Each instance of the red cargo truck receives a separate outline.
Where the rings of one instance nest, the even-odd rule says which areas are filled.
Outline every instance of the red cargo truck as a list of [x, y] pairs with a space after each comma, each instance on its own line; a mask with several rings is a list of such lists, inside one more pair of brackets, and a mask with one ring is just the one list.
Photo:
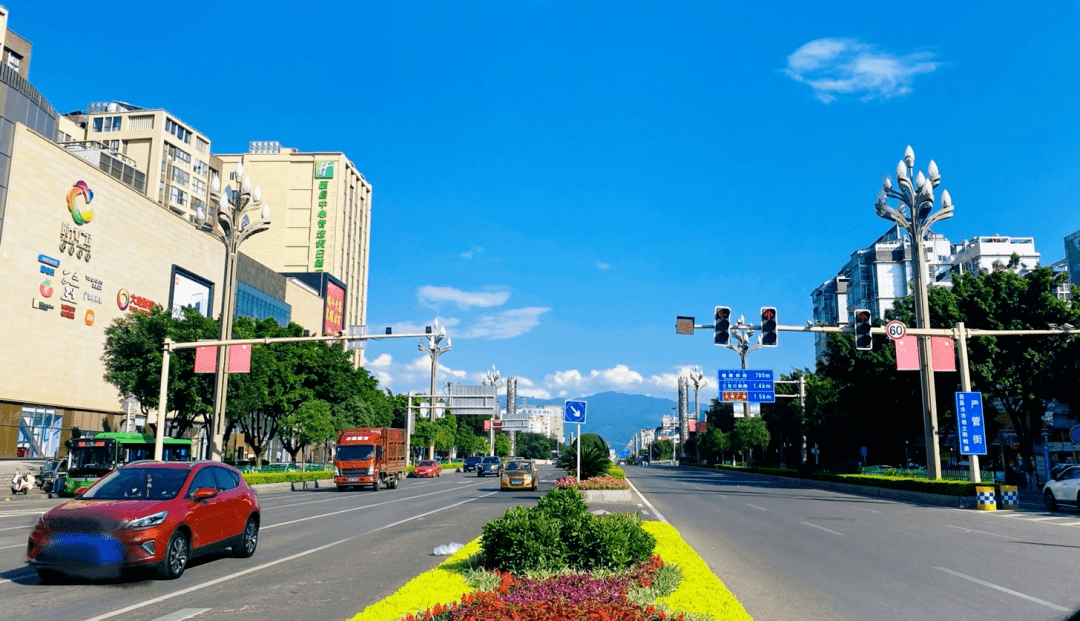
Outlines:
[[370, 486], [374, 492], [382, 487], [396, 489], [399, 480], [405, 477], [406, 461], [406, 433], [404, 429], [386, 428], [356, 428], [340, 430], [334, 458], [335, 472], [334, 480], [340, 492], [349, 487]]

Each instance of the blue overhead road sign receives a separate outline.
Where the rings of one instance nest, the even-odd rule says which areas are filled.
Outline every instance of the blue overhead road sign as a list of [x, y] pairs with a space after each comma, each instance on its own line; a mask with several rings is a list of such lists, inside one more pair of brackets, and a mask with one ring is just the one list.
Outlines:
[[572, 401], [568, 400], [565, 402], [564, 415], [564, 423], [579, 424], [584, 424], [586, 420], [586, 407], [587, 403], [584, 401]]

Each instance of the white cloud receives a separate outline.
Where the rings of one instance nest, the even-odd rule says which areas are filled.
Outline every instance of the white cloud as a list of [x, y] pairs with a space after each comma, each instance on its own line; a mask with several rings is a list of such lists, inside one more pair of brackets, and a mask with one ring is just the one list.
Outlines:
[[[697, 368], [687, 365], [677, 367], [675, 371], [650, 376], [646, 383], [657, 387], [665, 391], [670, 391], [677, 394], [679, 377], [689, 378]], [[716, 387], [716, 379], [705, 373], [700, 384], [702, 389], [708, 386]]]
[[643, 386], [645, 381], [642, 375], [623, 364], [618, 364], [611, 368], [599, 370], [592, 370], [586, 375], [575, 369], [558, 371], [545, 377], [543, 383], [545, 387], [555, 392], [560, 396], [571, 394], [582, 395], [610, 390], [622, 391]]
[[378, 356], [373, 360], [367, 362], [367, 366], [373, 367], [379, 369], [388, 368], [393, 362], [392, 356], [388, 354], [384, 353]]
[[466, 259], [472, 260], [474, 256], [479, 254], [483, 252], [483, 248], [477, 246], [470, 250], [461, 253], [460, 256]]
[[910, 93], [915, 75], [932, 72], [942, 66], [930, 52], [920, 52], [903, 55], [883, 51], [854, 39], [823, 38], [805, 44], [790, 55], [784, 73], [793, 79], [811, 87], [820, 101], [828, 103], [843, 95], [855, 95], [864, 101], [890, 98]]
[[531, 307], [504, 311], [491, 315], [481, 316], [475, 323], [464, 330], [459, 336], [469, 338], [500, 339], [507, 339], [516, 337], [528, 332], [534, 327], [538, 325], [540, 316], [552, 309], [544, 307]]
[[611, 266], [610, 264], [599, 261], [595, 261], [595, 266], [602, 271], [604, 271], [608, 270]]
[[473, 307], [479, 307], [483, 308], [500, 306], [506, 303], [510, 295], [509, 291], [490, 291], [468, 292], [451, 287], [437, 287], [428, 285], [420, 288], [417, 292], [418, 301], [424, 305], [436, 307], [443, 302], [453, 303], [462, 310], [467, 310]]

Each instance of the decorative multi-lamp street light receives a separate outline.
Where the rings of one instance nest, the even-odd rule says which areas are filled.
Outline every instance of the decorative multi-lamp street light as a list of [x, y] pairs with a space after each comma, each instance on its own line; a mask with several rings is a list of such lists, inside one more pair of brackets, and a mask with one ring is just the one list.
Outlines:
[[[230, 184], [220, 193], [220, 179], [216, 174], [212, 177], [210, 198], [212, 203], [217, 205], [217, 226], [213, 226], [211, 233], [225, 245], [225, 267], [223, 283], [220, 341], [231, 339], [237, 283], [236, 263], [239, 245], [246, 239], [270, 228], [270, 205], [261, 202], [261, 189], [257, 186], [251, 191], [251, 181], [244, 173], [242, 160], [235, 166], [234, 177], [240, 187], [234, 190]], [[217, 353], [217, 363], [215, 377], [215, 401], [212, 419], [212, 431], [210, 443], [210, 459], [219, 460], [223, 458], [223, 439], [224, 435], [229, 356], [228, 347], [220, 346]], [[196, 223], [201, 226], [207, 221], [206, 210], [200, 205], [196, 215]], [[251, 216], [258, 212], [258, 219], [253, 221]]]
[[[916, 316], [917, 328], [930, 329], [930, 323], [927, 290], [930, 282], [927, 272], [924, 238], [932, 224], [953, 216], [953, 205], [947, 189], [941, 192], [941, 209], [934, 213], [934, 190], [942, 181], [936, 164], [932, 159], [928, 164], [926, 177], [920, 170], [913, 178], [914, 154], [912, 148], [907, 146], [903, 159], [897, 164], [895, 188], [887, 173], [883, 179], [883, 184], [874, 207], [878, 216], [893, 221], [909, 234], [914, 251]], [[937, 436], [937, 419], [934, 377], [930, 337], [922, 336], [919, 349], [925, 437], [927, 453], [927, 472], [930, 479], [937, 479], [941, 477], [940, 452]], [[889, 198], [899, 201], [897, 207], [891, 207], [886, 203]]]
[[693, 420], [698, 422], [700, 418], [699, 399], [699, 392], [701, 388], [707, 385], [704, 375], [699, 366], [695, 366], [695, 368], [690, 372], [689, 381], [693, 386], [695, 395], [695, 406]]
[[[429, 410], [429, 419], [433, 422], [436, 418], [436, 411], [435, 407], [436, 399], [435, 392], [438, 357], [452, 348], [451, 340], [446, 337], [446, 328], [440, 328], [436, 318], [432, 333], [428, 336], [426, 346], [423, 340], [418, 343], [419, 350], [428, 353], [431, 358], [431, 376]], [[429, 443], [428, 459], [434, 459], [434, 445], [433, 441]], [[445, 346], [440, 345], [445, 338]]]
[[[500, 374], [494, 364], [490, 371], [486, 372], [485, 377], [485, 381], [493, 387], [493, 391], [495, 398], [495, 408], [497, 413], [497, 397], [500, 384]], [[494, 439], [496, 415], [493, 414], [489, 430], [489, 455], [495, 455], [494, 444]], [[509, 412], [509, 396], [508, 394], [507, 408]]]

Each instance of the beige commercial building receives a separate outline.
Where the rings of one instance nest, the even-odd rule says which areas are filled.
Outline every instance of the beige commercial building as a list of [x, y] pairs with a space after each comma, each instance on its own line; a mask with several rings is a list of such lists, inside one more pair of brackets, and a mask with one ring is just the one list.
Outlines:
[[[333, 275], [344, 287], [343, 317], [338, 323], [341, 329], [353, 325], [366, 325], [368, 271], [372, 188], [355, 166], [342, 152], [302, 153], [294, 149], [280, 147], [277, 142], [252, 142], [247, 154], [219, 154], [223, 173], [222, 184], [238, 184], [231, 176], [236, 164], [242, 160], [245, 175], [261, 187], [263, 200], [270, 205], [274, 217], [270, 229], [245, 242], [242, 251], [262, 264], [281, 273], [319, 273]], [[333, 296], [332, 279], [323, 279], [324, 295], [329, 301]], [[354, 354], [354, 364], [362, 365], [362, 351]], [[324, 334], [334, 330], [331, 322], [324, 325]]]
[[[21, 124], [14, 124], [0, 251], [0, 340], [5, 346], [0, 361], [0, 457], [54, 455], [72, 425], [88, 430], [118, 429], [124, 416], [121, 394], [103, 379], [105, 368], [102, 359], [106, 326], [130, 313], [143, 311], [158, 303], [167, 308], [192, 304], [209, 316], [219, 316], [225, 247], [216, 239], [194, 227], [180, 215], [165, 210], [103, 169]], [[281, 277], [253, 262], [239, 273], [269, 280], [276, 276], [281, 280], [279, 298], [292, 300], [292, 320], [312, 328], [322, 320], [323, 301], [304, 285]]]

